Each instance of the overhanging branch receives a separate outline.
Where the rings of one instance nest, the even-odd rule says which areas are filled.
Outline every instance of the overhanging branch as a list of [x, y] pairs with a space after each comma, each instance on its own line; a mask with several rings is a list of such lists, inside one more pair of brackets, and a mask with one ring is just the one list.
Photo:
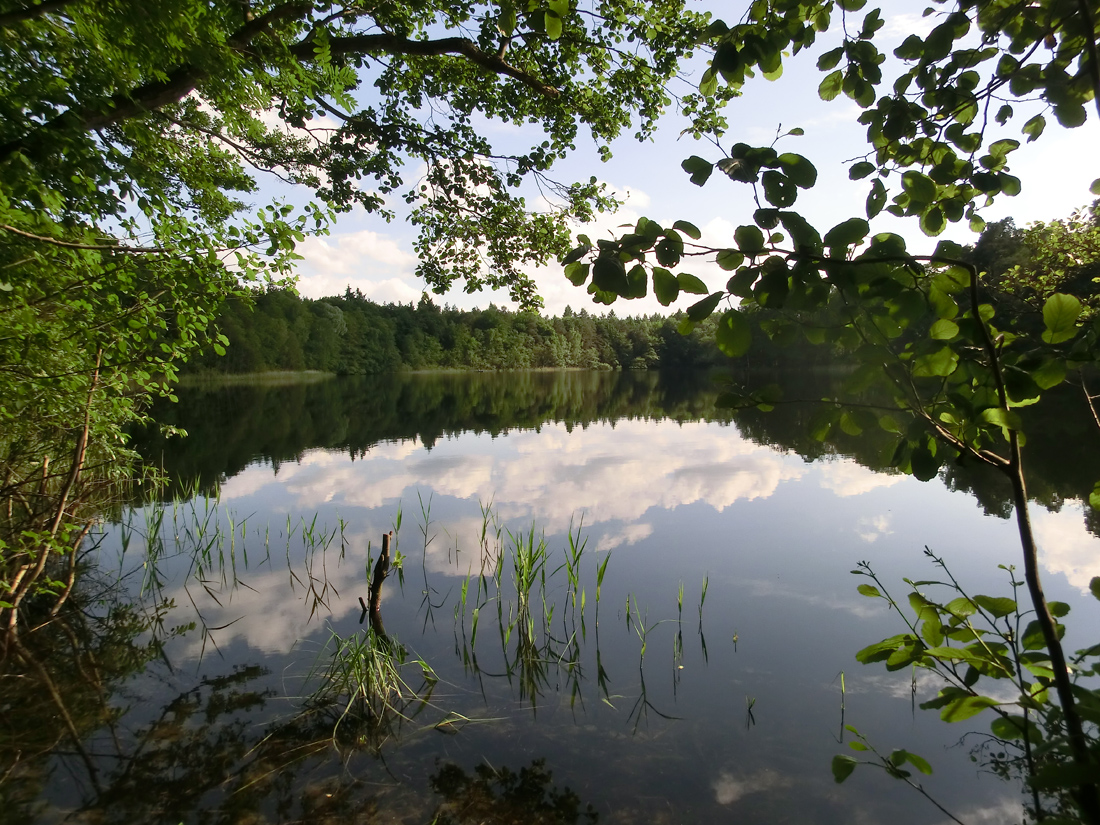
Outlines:
[[[508, 63], [498, 54], [491, 54], [481, 50], [471, 39], [455, 37], [432, 40], [414, 40], [387, 33], [330, 38], [328, 44], [333, 55], [356, 54], [379, 54], [425, 56], [458, 55], [493, 73], [510, 77], [519, 81], [545, 96], [555, 98], [560, 96], [559, 90], [545, 83], [539, 78]], [[314, 41], [306, 40], [291, 48], [291, 53], [303, 60], [312, 59], [315, 48]]]
[[[45, 135], [70, 130], [85, 132], [103, 128], [127, 119], [145, 114], [181, 100], [193, 91], [208, 75], [208, 71], [193, 64], [185, 64], [170, 72], [166, 79], [147, 83], [97, 104], [68, 110], [20, 137], [0, 145], [0, 163], [13, 154], [38, 146]], [[413, 40], [388, 33], [354, 35], [330, 38], [328, 42], [332, 55], [369, 55], [458, 56], [492, 73], [513, 78], [546, 97], [557, 98], [560, 92], [537, 77], [506, 62], [500, 55], [484, 52], [471, 39], [456, 37], [427, 40]], [[245, 24], [226, 41], [236, 53], [245, 53], [250, 42], [277, 22], [305, 17], [313, 8], [310, 4], [288, 3], [276, 7]], [[316, 59], [316, 41], [310, 35], [289, 47], [289, 54], [305, 63]]]

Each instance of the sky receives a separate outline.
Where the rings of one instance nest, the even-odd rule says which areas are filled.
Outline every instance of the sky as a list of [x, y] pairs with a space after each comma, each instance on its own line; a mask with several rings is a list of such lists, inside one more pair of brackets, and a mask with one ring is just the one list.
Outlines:
[[[801, 193], [796, 208], [823, 230], [849, 217], [862, 216], [870, 180], [849, 181], [846, 162], [866, 151], [864, 127], [855, 122], [861, 109], [843, 94], [828, 104], [816, 96], [822, 75], [815, 67], [817, 55], [839, 41], [822, 37], [812, 50], [785, 61], [784, 75], [774, 83], [757, 76], [726, 109], [730, 128], [721, 145], [727, 149], [736, 142], [767, 146], [778, 134], [799, 126], [805, 135], [780, 139], [775, 148], [807, 156], [819, 171], [817, 187]], [[653, 141], [640, 143], [627, 136], [612, 143], [613, 159], [603, 164], [591, 141], [578, 140], [577, 151], [554, 169], [558, 179], [586, 180], [594, 174], [625, 202], [617, 213], [602, 215], [594, 225], [576, 227], [593, 238], [611, 237], [643, 215], [665, 225], [682, 218], [701, 228], [704, 243], [730, 246], [736, 226], [753, 222], [751, 189], [715, 173], [702, 189], [691, 183], [679, 163], [694, 153], [716, 162], [721, 156], [715, 146], [679, 135], [687, 121], [670, 110]], [[416, 302], [426, 287], [416, 275], [415, 229], [407, 223], [399, 197], [389, 202], [399, 215], [389, 223], [360, 209], [340, 217], [329, 236], [308, 238], [300, 247], [298, 291], [311, 298], [342, 293], [347, 285], [378, 302]], [[1092, 201], [1088, 185], [1100, 176], [1100, 128], [1093, 106], [1087, 123], [1074, 130], [1063, 129], [1049, 116], [1047, 132], [1034, 144], [1025, 143], [1018, 130], [1028, 116], [1026, 105], [1015, 105], [1017, 115], [997, 137], [1018, 137], [1023, 146], [1010, 156], [1009, 171], [1021, 179], [1024, 190], [1015, 198], [1002, 197], [980, 213], [988, 222], [1011, 216], [1019, 226], [1062, 217]], [[608, 311], [566, 280], [559, 265], [530, 270], [544, 301], [544, 315], [560, 315], [566, 306], [600, 313]], [[893, 0], [884, 14], [886, 25], [876, 36], [876, 44], [887, 54], [910, 33], [927, 33], [939, 20], [921, 15], [927, 4]], [[942, 237], [970, 244], [977, 238], [964, 223], [950, 226], [938, 239], [925, 238], [914, 222], [882, 214], [871, 223], [873, 232], [892, 231], [905, 236], [914, 252], [929, 252]], [[513, 306], [505, 293], [485, 291], [467, 295], [458, 286], [435, 301], [460, 307]], [[484, 120], [479, 124], [492, 139], [525, 147], [542, 139], [531, 129]], [[612, 305], [618, 316], [674, 311], [695, 301], [688, 295], [666, 310], [650, 297]], [[728, 277], [716, 265], [696, 262], [681, 269], [697, 275], [712, 289], [719, 289]], [[748, 3], [723, 4], [720, 16], [732, 23]], [[705, 64], [689, 66], [689, 80], [696, 82]], [[696, 3], [695, 8], [715, 7], [715, 3]], [[890, 78], [889, 59], [883, 72]], [[406, 179], [419, 177], [413, 169]]]

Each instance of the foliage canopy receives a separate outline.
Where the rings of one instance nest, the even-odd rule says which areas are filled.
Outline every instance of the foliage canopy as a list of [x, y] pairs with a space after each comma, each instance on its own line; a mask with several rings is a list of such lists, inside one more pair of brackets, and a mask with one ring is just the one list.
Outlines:
[[[505, 285], [525, 305], [538, 300], [521, 267], [568, 250], [567, 222], [613, 204], [596, 182], [558, 183], [548, 173], [586, 130], [601, 147], [629, 127], [645, 138], [670, 99], [665, 87], [707, 23], [680, 0], [610, 0], [581, 15], [564, 1], [411, 3], [191, 0], [44, 0], [0, 3], [0, 315], [0, 498], [13, 504], [0, 537], [1, 608], [10, 619], [45, 562], [44, 545], [72, 554], [81, 534], [59, 538], [67, 519], [94, 512], [89, 491], [125, 478], [123, 427], [150, 392], [166, 392], [180, 362], [205, 345], [220, 353], [227, 339], [211, 332], [211, 322], [226, 296], [248, 297], [250, 283], [286, 283], [303, 233], [324, 231], [334, 214], [359, 207], [392, 218], [389, 198], [403, 198], [419, 231], [420, 274], [440, 290], [463, 278], [467, 289]], [[499, 148], [490, 141], [493, 124], [536, 124], [544, 132], [528, 149]], [[313, 202], [254, 205], [261, 177], [305, 188]], [[551, 212], [531, 212], [523, 196], [528, 181], [556, 204]]]

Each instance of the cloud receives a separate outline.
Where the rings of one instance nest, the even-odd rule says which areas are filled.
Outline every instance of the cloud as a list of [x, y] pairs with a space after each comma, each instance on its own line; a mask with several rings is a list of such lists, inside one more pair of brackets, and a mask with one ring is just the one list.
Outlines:
[[730, 805], [745, 796], [754, 793], [788, 787], [793, 784], [791, 779], [780, 774], [773, 770], [763, 770], [740, 778], [728, 771], [722, 771], [712, 784], [716, 800], [719, 804]]
[[316, 298], [341, 294], [347, 286], [360, 289], [368, 298], [380, 303], [405, 303], [418, 300], [424, 289], [423, 283], [415, 274], [417, 259], [400, 239], [370, 230], [361, 230], [327, 237], [309, 236], [299, 245], [297, 251], [304, 257], [298, 267], [300, 278], [298, 287], [304, 296]]
[[[1023, 806], [1019, 798], [1007, 797], [994, 804], [978, 807], [973, 807], [956, 811], [958, 818], [956, 822], [960, 820], [971, 825], [999, 825], [1003, 823], [1012, 823], [1024, 821], [1025, 817]], [[946, 819], [941, 821], [936, 825], [947, 825], [951, 821]]]
[[608, 551], [623, 544], [632, 545], [649, 537], [654, 531], [653, 525], [646, 523], [636, 523], [625, 526], [617, 531], [607, 533], [598, 540], [597, 547], [600, 551]]
[[900, 474], [887, 474], [873, 471], [850, 459], [840, 458], [819, 463], [819, 471], [822, 477], [821, 486], [834, 492], [837, 496], [844, 497], [859, 495], [877, 489], [892, 486], [903, 480], [904, 476]]
[[858, 521], [856, 527], [856, 533], [863, 540], [869, 543], [876, 541], [880, 537], [892, 534], [894, 531], [890, 528], [891, 520], [891, 516], [884, 514], [871, 517], [861, 517]]
[[[536, 519], [548, 533], [564, 533], [581, 514], [589, 526], [619, 523], [615, 529], [599, 531], [601, 549], [642, 541], [653, 529], [641, 520], [651, 508], [669, 509], [703, 503], [721, 512], [737, 502], [769, 498], [782, 484], [802, 477], [809, 471], [798, 456], [787, 456], [743, 438], [732, 427], [702, 422], [619, 421], [615, 425], [595, 424], [569, 433], [564, 424], [547, 424], [538, 432], [511, 432], [492, 453], [474, 453], [460, 440], [439, 442], [430, 453], [410, 442], [376, 446], [361, 461], [349, 462], [341, 453], [310, 450], [296, 462], [282, 464], [276, 479], [268, 466], [252, 466], [226, 485], [231, 497], [240, 500], [255, 492], [278, 496], [295, 511], [308, 512], [330, 502], [340, 509], [393, 507], [399, 500], [415, 500], [418, 490], [429, 488], [441, 495], [467, 501], [494, 501], [494, 510], [505, 523], [517, 527]], [[461, 538], [463, 548], [474, 543], [468, 538]], [[469, 536], [464, 527], [457, 535]]]
[[1089, 581], [1095, 576], [1100, 576], [1100, 540], [1083, 529], [1084, 515], [1080, 505], [1068, 504], [1057, 514], [1040, 508], [1033, 508], [1032, 519], [1033, 528], [1040, 551], [1040, 562], [1048, 572], [1063, 574], [1071, 585], [1085, 593], [1089, 593]]
[[864, 597], [827, 595], [816, 592], [806, 592], [766, 579], [742, 579], [741, 583], [748, 587], [751, 596], [795, 600], [830, 610], [842, 610], [860, 618], [878, 617], [882, 615], [882, 607], [873, 600]]

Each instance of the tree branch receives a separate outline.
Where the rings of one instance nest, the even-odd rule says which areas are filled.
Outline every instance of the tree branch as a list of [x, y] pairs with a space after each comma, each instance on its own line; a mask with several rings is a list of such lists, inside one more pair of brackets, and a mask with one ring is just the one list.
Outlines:
[[[491, 72], [518, 80], [544, 96], [555, 98], [560, 96], [560, 91], [527, 72], [508, 63], [501, 56], [482, 51], [472, 40], [459, 37], [443, 38], [435, 40], [414, 40], [387, 33], [330, 38], [328, 42], [332, 55], [355, 54], [379, 54], [429, 56], [458, 55]], [[313, 59], [315, 44], [307, 39], [290, 48], [291, 53], [303, 60]]]
[[[208, 71], [192, 64], [186, 64], [169, 73], [166, 79], [147, 83], [95, 105], [67, 110], [22, 136], [0, 146], [0, 163], [13, 154], [40, 144], [42, 135], [69, 130], [85, 132], [106, 127], [177, 102], [194, 90], [208, 76]], [[387, 33], [330, 38], [329, 43], [332, 54], [380, 54], [430, 56], [457, 55], [491, 72], [518, 80], [546, 97], [557, 98], [561, 92], [533, 75], [506, 62], [501, 56], [484, 52], [471, 39], [456, 37], [433, 40], [414, 40]], [[251, 41], [278, 21], [303, 17], [312, 10], [312, 4], [288, 3], [276, 7], [265, 14], [249, 21], [228, 39], [227, 43], [234, 52], [243, 53]], [[302, 61], [313, 61], [316, 56], [314, 39], [309, 36], [289, 47], [290, 54]]]
[[120, 252], [134, 254], [178, 254], [178, 250], [155, 247], [135, 247], [116, 244], [83, 244], [65, 241], [24, 231], [6, 224], [0, 224], [0, 229], [22, 237], [66, 248], [110, 252]]
[[18, 23], [39, 18], [74, 2], [76, 0], [44, 0], [44, 2], [0, 14], [0, 28], [10, 27]]
[[[208, 71], [191, 64], [186, 64], [169, 73], [167, 79], [144, 84], [128, 92], [118, 94], [96, 105], [67, 110], [21, 137], [0, 146], [0, 161], [39, 142], [41, 134], [72, 129], [83, 132], [100, 129], [179, 101], [195, 89], [198, 84], [207, 77]], [[265, 14], [249, 21], [228, 38], [227, 43], [234, 52], [243, 52], [250, 42], [276, 22], [303, 16], [313, 9], [311, 4], [289, 3], [275, 7]]]

